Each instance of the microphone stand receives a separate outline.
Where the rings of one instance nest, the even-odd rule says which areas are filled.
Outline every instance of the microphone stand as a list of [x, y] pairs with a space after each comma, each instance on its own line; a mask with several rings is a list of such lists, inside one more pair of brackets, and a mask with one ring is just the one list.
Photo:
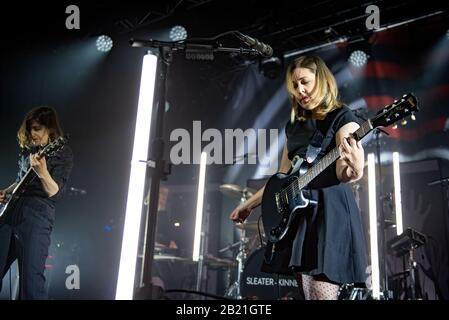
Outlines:
[[255, 55], [261, 54], [253, 49], [216, 47], [216, 46], [205, 44], [197, 44], [182, 42], [169, 42], [154, 40], [139, 40], [131, 39], [129, 42], [132, 47], [142, 47], [157, 48], [159, 52], [157, 65], [157, 87], [155, 91], [157, 95], [154, 138], [151, 142], [150, 151], [153, 157], [146, 162], [150, 169], [147, 172], [145, 181], [150, 181], [149, 204], [146, 209], [146, 216], [145, 237], [143, 257], [143, 270], [142, 279], [139, 287], [134, 294], [135, 299], [154, 299], [157, 291], [153, 290], [152, 279], [152, 269], [157, 218], [157, 211], [159, 196], [160, 181], [165, 180], [171, 169], [170, 164], [163, 160], [164, 150], [163, 132], [164, 112], [166, 99], [167, 81], [167, 76], [170, 65], [173, 59], [173, 51], [180, 50], [184, 50], [189, 53], [191, 59], [204, 60], [205, 57], [212, 61], [214, 52], [222, 52]]
[[262, 54], [258, 51], [254, 49], [245, 48], [239, 47], [241, 48], [224, 47], [219, 43], [215, 45], [199, 43], [183, 42], [170, 42], [155, 40], [143, 40], [131, 39], [130, 42], [131, 46], [136, 47], [141, 47], [160, 48], [158, 49], [164, 48], [171, 53], [171, 51], [184, 50], [186, 53], [186, 58], [193, 60], [213, 60], [214, 58], [213, 53], [218, 52], [232, 53], [244, 55], [255, 56], [261, 56]]
[[[153, 289], [152, 278], [152, 268], [154, 252], [155, 235], [156, 231], [160, 181], [165, 180], [167, 175], [170, 174], [170, 164], [163, 159], [164, 152], [163, 129], [165, 103], [166, 99], [167, 76], [170, 64], [172, 61], [172, 47], [165, 43], [159, 42], [152, 43], [148, 42], [148, 46], [159, 48], [159, 53], [157, 63], [157, 84], [155, 90], [156, 101], [153, 106], [156, 106], [155, 117], [155, 122], [154, 139], [150, 139], [150, 152], [149, 157], [152, 157], [147, 162], [148, 169], [146, 175], [146, 182], [150, 181], [149, 202], [146, 208], [146, 221], [144, 241], [143, 262], [143, 269], [141, 282], [139, 287], [134, 294], [135, 299], [154, 299], [157, 291]], [[136, 45], [130, 40], [132, 46], [142, 47], [145, 45]]]

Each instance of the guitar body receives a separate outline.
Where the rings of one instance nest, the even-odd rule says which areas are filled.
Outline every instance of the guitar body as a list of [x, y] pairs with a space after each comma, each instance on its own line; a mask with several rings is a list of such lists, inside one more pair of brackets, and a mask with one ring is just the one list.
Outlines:
[[285, 190], [288, 186], [293, 184], [307, 169], [306, 163], [298, 161], [294, 168], [288, 174], [278, 173], [272, 176], [267, 182], [262, 199], [262, 217], [264, 229], [269, 241], [275, 243], [281, 240], [287, 233], [296, 217], [301, 211], [301, 209], [305, 208], [316, 201], [309, 199], [304, 196], [303, 190], [296, 189], [286, 193], [280, 193], [279, 190]]

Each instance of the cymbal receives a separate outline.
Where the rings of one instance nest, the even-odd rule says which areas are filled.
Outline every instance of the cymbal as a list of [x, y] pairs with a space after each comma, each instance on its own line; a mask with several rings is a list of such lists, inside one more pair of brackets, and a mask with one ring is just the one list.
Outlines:
[[210, 268], [218, 269], [221, 268], [230, 268], [235, 266], [236, 262], [233, 260], [226, 258], [219, 258], [209, 254], [205, 254], [207, 255], [204, 255], [204, 261], [206, 265]]
[[[244, 223], [239, 223], [235, 225], [236, 227], [236, 228], [248, 231], [258, 231], [258, 223], [256, 222], [246, 222]], [[261, 229], [263, 229], [262, 227]]]
[[177, 261], [187, 263], [194, 263], [191, 259], [177, 256], [165, 254], [156, 254], [153, 256], [153, 260], [162, 261], [170, 261], [172, 262]]
[[254, 195], [257, 191], [257, 190], [251, 188], [243, 187], [233, 184], [224, 184], [219, 187], [219, 188], [222, 193], [227, 196], [233, 198], [241, 200], [242, 199], [247, 199]]

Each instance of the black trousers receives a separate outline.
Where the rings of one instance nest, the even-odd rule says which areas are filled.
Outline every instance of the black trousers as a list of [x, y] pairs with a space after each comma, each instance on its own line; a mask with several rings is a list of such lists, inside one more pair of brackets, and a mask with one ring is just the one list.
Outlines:
[[47, 299], [48, 295], [45, 285], [45, 278], [44, 274], [46, 261], [50, 244], [50, 238], [54, 222], [54, 208], [38, 198], [32, 197], [25, 197], [18, 201], [10, 215], [6, 218], [6, 222], [0, 226], [0, 289], [1, 287], [1, 282], [11, 265], [16, 259], [18, 260], [20, 285], [19, 296], [20, 299]]

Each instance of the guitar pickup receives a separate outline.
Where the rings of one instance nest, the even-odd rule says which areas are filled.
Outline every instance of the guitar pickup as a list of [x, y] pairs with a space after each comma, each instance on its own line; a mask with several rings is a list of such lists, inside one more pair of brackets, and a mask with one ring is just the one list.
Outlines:
[[278, 193], [276, 193], [275, 196], [276, 204], [278, 211], [279, 212], [281, 208], [280, 205], [280, 198]]

